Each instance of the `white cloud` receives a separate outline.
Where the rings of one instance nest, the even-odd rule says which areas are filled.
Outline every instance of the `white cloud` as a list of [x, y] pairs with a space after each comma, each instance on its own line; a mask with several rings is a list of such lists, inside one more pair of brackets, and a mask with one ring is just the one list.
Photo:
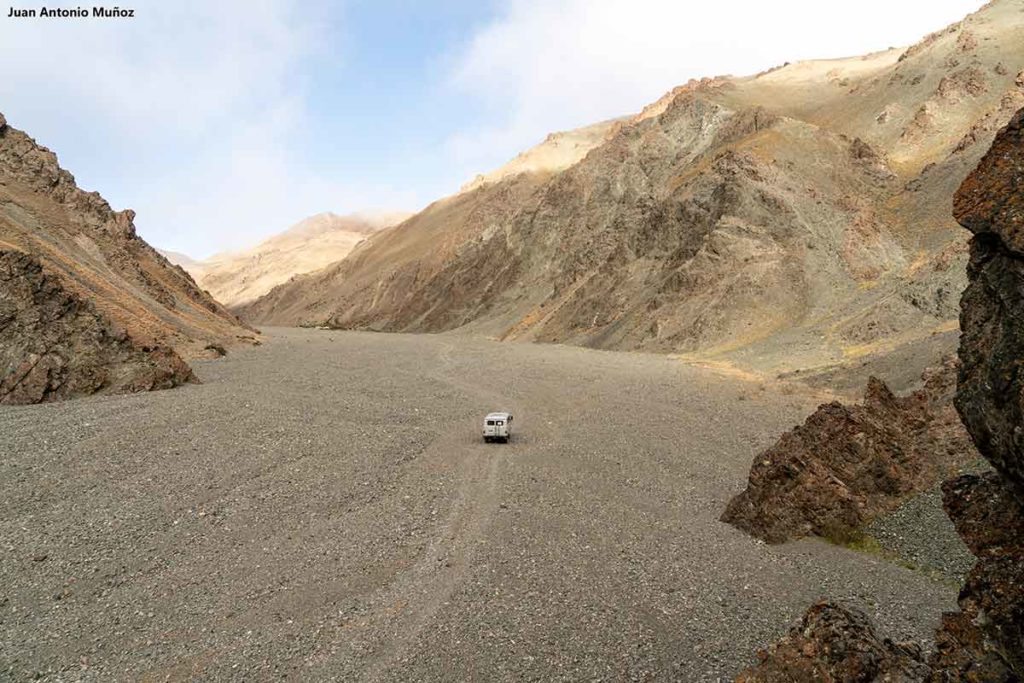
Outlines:
[[134, 19], [0, 19], [0, 107], [12, 125], [23, 128], [57, 153], [86, 189], [98, 189], [117, 207], [130, 206], [138, 211], [136, 222], [141, 234], [156, 245], [201, 254], [242, 244], [282, 229], [313, 211], [369, 208], [367, 204], [390, 205], [402, 195], [384, 188], [343, 187], [308, 170], [295, 150], [304, 139], [308, 76], [323, 58], [336, 70], [344, 47], [332, 43], [331, 22], [338, 23], [339, 4], [323, 0], [136, 0]]
[[729, 74], [746, 75], [789, 61], [814, 58], [849, 56], [911, 43], [979, 8], [982, 0], [931, 0], [927, 3], [886, 0], [863, 0], [855, 3], [820, 0], [716, 0], [511, 0], [502, 15], [475, 35], [451, 75], [454, 86], [483, 103], [492, 114], [493, 123], [461, 132], [450, 141], [458, 161], [481, 171], [540, 141], [547, 133], [634, 112], [689, 78]]
[[[311, 171], [292, 152], [293, 132], [299, 104], [283, 99], [259, 117], [224, 130], [225, 140], [205, 151], [190, 164], [181, 166], [147, 197], [146, 211], [164, 223], [167, 238], [159, 241], [160, 246], [185, 251], [193, 256], [204, 257], [215, 251], [231, 250], [254, 243], [295, 223], [313, 213], [330, 210], [345, 211], [383, 209], [411, 205], [413, 195], [386, 185], [361, 185], [339, 182]], [[202, 235], [202, 230], [214, 230], [214, 235]], [[174, 240], [188, 238], [182, 246]], [[199, 250], [193, 249], [192, 244], [202, 245]]]
[[[319, 77], [332, 84], [344, 83], [344, 4], [337, 0], [135, 0], [136, 18], [122, 20], [0, 19], [0, 109], [11, 122], [54, 149], [85, 189], [99, 189], [116, 208], [134, 207], [140, 233], [154, 244], [202, 256], [216, 250], [238, 247], [281, 229], [313, 212], [415, 207], [425, 187], [437, 187], [437, 177], [461, 175], [460, 181], [501, 163], [553, 132], [636, 111], [675, 85], [697, 76], [750, 72], [795, 59], [852, 54], [913, 41], [974, 9], [981, 0], [932, 0], [928, 3], [867, 0], [854, 4], [817, 0], [661, 2], [654, 0], [510, 0], [496, 19], [473, 36], [448, 77], [461, 96], [448, 99], [469, 111], [484, 110], [478, 124], [453, 137], [445, 150], [425, 142], [420, 158], [395, 158], [396, 167], [434, 168], [433, 176], [397, 189], [387, 178], [343, 183], [315, 169], [328, 167], [360, 178], [355, 161], [328, 159], [311, 134], [311, 102], [331, 101], [330, 94], [311, 89]], [[391, 106], [366, 100], [360, 107]]]

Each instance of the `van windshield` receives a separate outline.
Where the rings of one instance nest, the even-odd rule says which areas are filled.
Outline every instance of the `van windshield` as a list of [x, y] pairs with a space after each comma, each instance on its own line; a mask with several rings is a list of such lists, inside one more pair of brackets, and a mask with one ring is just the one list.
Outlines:
[[495, 425], [495, 421], [491, 420], [489, 420], [485, 423], [489, 426], [493, 426]]

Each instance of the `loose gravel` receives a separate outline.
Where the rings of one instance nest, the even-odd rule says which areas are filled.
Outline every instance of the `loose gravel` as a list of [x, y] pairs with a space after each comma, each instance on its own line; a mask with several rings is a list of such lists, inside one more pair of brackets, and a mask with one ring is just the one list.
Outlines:
[[[943, 510], [941, 484], [906, 501], [899, 508], [871, 523], [865, 530], [870, 537], [875, 539], [884, 550], [898, 560], [918, 569], [938, 573], [955, 585], [961, 585], [976, 560], [958, 534], [952, 522]], [[970, 471], [979, 471], [988, 466], [966, 468]]]
[[[203, 384], [156, 393], [0, 409], [0, 679], [87, 680], [584, 680], [728, 680], [820, 597], [850, 600], [866, 608], [888, 636], [928, 644], [939, 613], [955, 606], [956, 589], [944, 582], [871, 556], [811, 540], [771, 548], [718, 521], [725, 502], [743, 486], [753, 456], [814, 409], [810, 395], [750, 385], [663, 357], [460, 338], [273, 329], [265, 346], [195, 365]], [[509, 445], [482, 443], [479, 420], [491, 410], [512, 410], [517, 431]]]

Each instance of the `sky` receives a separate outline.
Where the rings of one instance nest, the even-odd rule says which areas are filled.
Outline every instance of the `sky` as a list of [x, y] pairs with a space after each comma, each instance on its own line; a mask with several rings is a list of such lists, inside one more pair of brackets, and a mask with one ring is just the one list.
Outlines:
[[[134, 19], [9, 19], [7, 6], [0, 9], [0, 110], [9, 122], [55, 152], [83, 189], [99, 191], [116, 209], [135, 208], [137, 232], [155, 246], [202, 258], [221, 251], [244, 248], [313, 214], [420, 209], [480, 173], [495, 168], [551, 133], [634, 112], [693, 77], [752, 74], [788, 61], [849, 56], [912, 43], [979, 8], [983, 0], [714, 0], [435, 0], [128, 0]], [[41, 4], [15, 3], [14, 8], [36, 8]], [[79, 3], [50, 3], [46, 6], [79, 7]]]

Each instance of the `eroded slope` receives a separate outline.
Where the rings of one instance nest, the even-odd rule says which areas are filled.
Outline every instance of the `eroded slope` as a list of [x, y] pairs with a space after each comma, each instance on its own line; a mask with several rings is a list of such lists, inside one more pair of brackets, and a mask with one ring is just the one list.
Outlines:
[[957, 295], [964, 285], [965, 239], [949, 215], [949, 197], [983, 153], [997, 129], [1024, 100], [1024, 2], [997, 0], [968, 18], [910, 48], [853, 59], [790, 65], [754, 77], [706, 79], [676, 89], [632, 119], [616, 121], [580, 160], [565, 169], [502, 175], [440, 202], [398, 228], [369, 241], [339, 265], [283, 285], [242, 311], [256, 321], [396, 331], [439, 331], [459, 328], [500, 338], [566, 342], [603, 348], [686, 352], [776, 372], [852, 362], [939, 335], [943, 352], [955, 345]]
[[0, 248], [32, 254], [52, 274], [60, 279], [63, 288], [91, 304], [99, 314], [123, 328], [142, 345], [165, 344], [190, 357], [211, 342], [227, 346], [252, 339], [254, 334], [195, 284], [183, 269], [173, 266], [135, 233], [132, 210], [115, 212], [98, 193], [79, 190], [72, 175], [59, 166], [55, 155], [22, 132], [11, 127], [0, 116]]

